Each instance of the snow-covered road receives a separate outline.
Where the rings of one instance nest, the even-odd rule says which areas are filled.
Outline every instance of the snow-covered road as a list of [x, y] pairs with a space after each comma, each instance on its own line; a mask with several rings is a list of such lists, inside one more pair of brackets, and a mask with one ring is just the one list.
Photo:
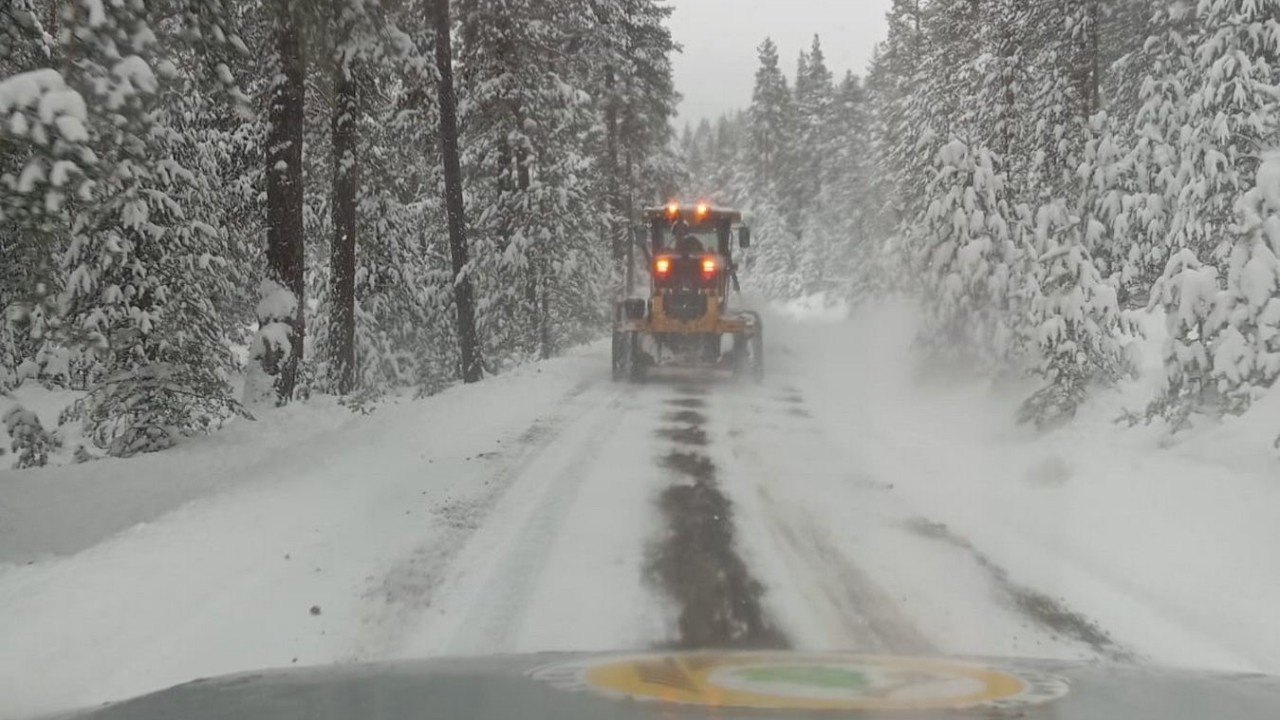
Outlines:
[[[342, 410], [264, 419], [150, 458], [0, 475], [0, 507], [21, 507], [0, 532], [0, 716], [18, 716], [121, 698], [203, 676], [263, 667], [428, 656], [724, 644], [892, 652], [1088, 658], [1280, 672], [1280, 578], [1263, 556], [1280, 538], [1265, 509], [1280, 507], [1280, 492], [1264, 474], [1152, 449], [1144, 436], [1117, 439], [1093, 425], [1043, 438], [1012, 426], [1005, 401], [967, 386], [920, 386], [902, 365], [911, 325], [890, 311], [826, 326], [771, 319], [768, 379], [760, 386], [686, 373], [663, 373], [641, 386], [615, 385], [607, 376], [607, 347], [600, 346], [422, 401], [393, 403], [364, 418]], [[107, 484], [137, 469], [123, 492]], [[120, 492], [138, 495], [131, 514]]]

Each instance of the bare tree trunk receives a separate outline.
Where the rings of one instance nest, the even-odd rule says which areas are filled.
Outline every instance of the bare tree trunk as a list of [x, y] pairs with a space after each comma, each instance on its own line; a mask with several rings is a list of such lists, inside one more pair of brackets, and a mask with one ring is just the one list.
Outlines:
[[[359, 107], [358, 89], [353, 64], [342, 57], [341, 45], [334, 72], [335, 100], [331, 121], [333, 178], [331, 209], [334, 233], [331, 255], [332, 299], [330, 347], [338, 393], [346, 395], [355, 388], [355, 259], [357, 239], [357, 197], [359, 184], [358, 139], [356, 124]], [[336, 24], [340, 27], [342, 0], [337, 0]]]
[[[525, 276], [525, 306], [523, 310], [528, 314], [529, 328], [526, 334], [526, 349], [544, 359], [550, 356], [548, 303], [545, 296], [546, 254], [548, 250], [542, 240], [534, 239], [527, 251], [527, 266]], [[517, 190], [526, 201], [531, 184], [528, 147], [517, 146], [515, 154]], [[515, 117], [516, 128], [523, 125], [522, 117], [518, 112]]]
[[438, 74], [437, 88], [439, 101], [440, 143], [445, 185], [445, 195], [449, 240], [454, 280], [454, 292], [462, 378], [465, 383], [478, 382], [483, 375], [479, 342], [475, 318], [475, 310], [472, 283], [466, 274], [468, 258], [465, 230], [465, 213], [458, 143], [457, 107], [452, 64], [450, 8], [450, 0], [434, 0], [435, 51]]
[[303, 171], [302, 162], [305, 88], [304, 83], [305, 67], [301, 34], [297, 17], [296, 0], [277, 0], [276, 9], [275, 47], [279, 64], [279, 74], [271, 90], [266, 154], [268, 222], [267, 231], [267, 257], [269, 277], [293, 294], [296, 304], [294, 317], [277, 319], [290, 325], [290, 353], [281, 359], [279, 352], [268, 352], [262, 364], [268, 373], [276, 376], [275, 387], [279, 402], [287, 402], [292, 398], [297, 381], [299, 363], [303, 353], [305, 334], [304, 240], [303, 231]]
[[1085, 0], [1079, 10], [1080, 14], [1079, 18], [1084, 26], [1075, 28], [1073, 42], [1070, 76], [1077, 105], [1075, 112], [1085, 123], [1099, 109], [1099, 68], [1101, 8], [1098, 0]]
[[[612, 258], [616, 275], [621, 275], [620, 280], [625, 283], [624, 265], [630, 217], [623, 219], [620, 184], [619, 131], [618, 104], [615, 75], [613, 68], [607, 68], [605, 75], [605, 85], [608, 98], [605, 105], [606, 150], [604, 161], [610, 214], [607, 227], [612, 248]], [[623, 290], [630, 291], [624, 284]]]
[[[634, 185], [632, 147], [630, 142], [627, 142], [624, 161], [626, 184], [626, 189], [624, 197], [624, 213], [629, 222], [635, 217], [634, 202]], [[635, 239], [627, 228], [624, 259], [625, 265], [625, 292], [628, 297], [635, 291]]]

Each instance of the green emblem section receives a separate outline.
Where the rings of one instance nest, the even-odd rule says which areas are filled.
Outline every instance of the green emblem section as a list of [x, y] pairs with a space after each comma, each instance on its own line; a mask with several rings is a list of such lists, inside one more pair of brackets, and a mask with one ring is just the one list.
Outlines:
[[870, 686], [870, 680], [864, 672], [854, 669], [835, 667], [828, 665], [783, 665], [779, 666], [748, 667], [734, 673], [747, 681], [766, 683], [782, 683], [813, 686], [834, 689], [862, 690]]

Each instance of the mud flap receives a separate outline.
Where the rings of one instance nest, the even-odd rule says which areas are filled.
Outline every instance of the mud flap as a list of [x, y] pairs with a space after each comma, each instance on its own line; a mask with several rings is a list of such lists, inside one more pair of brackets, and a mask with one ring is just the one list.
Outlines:
[[616, 382], [626, 381], [631, 382], [640, 382], [644, 380], [647, 368], [647, 358], [641, 347], [641, 338], [640, 333], [633, 331], [615, 331], [613, 335], [612, 350], [612, 379]]
[[751, 319], [750, 328], [755, 332], [737, 333], [733, 335], [732, 366], [735, 377], [748, 377], [757, 383], [762, 381], [764, 377], [763, 326], [758, 314], [748, 313]]

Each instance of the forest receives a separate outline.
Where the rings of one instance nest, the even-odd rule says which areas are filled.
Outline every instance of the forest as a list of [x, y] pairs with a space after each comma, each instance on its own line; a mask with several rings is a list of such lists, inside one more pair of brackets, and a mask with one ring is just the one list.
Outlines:
[[[749, 108], [678, 130], [668, 5], [660, 0], [3, 0], [0, 23], [0, 391], [31, 382], [80, 392], [59, 423], [83, 429], [79, 460], [157, 450], [260, 408], [329, 393], [360, 410], [391, 391], [427, 394], [546, 357], [608, 333], [611, 301], [645, 283], [630, 227], [638, 207], [680, 195], [743, 208], [756, 238], [742, 281], [766, 300], [823, 294], [857, 303], [896, 293], [915, 297], [926, 320], [916, 346], [922, 359], [967, 368], [982, 378], [1036, 377], [1040, 388], [1023, 402], [1020, 419], [1047, 428], [1069, 420], [1085, 400], [1134, 371], [1126, 349], [1143, 312], [1161, 312], [1167, 329], [1164, 391], [1124, 419], [1187, 428], [1197, 417], [1244, 413], [1280, 376], [1280, 165], [1277, 160], [1280, 0], [893, 0], [888, 32], [865, 75], [832, 76], [817, 36], [789, 74], [774, 42], [763, 39]], [[40, 465], [59, 433], [17, 406], [3, 418], [21, 464]]]
[[695, 190], [752, 210], [759, 242], [755, 281], [774, 298], [826, 292], [860, 301], [894, 292], [917, 298], [925, 320], [917, 345], [922, 360], [965, 368], [981, 378], [1038, 377], [1042, 386], [1023, 403], [1019, 418], [1045, 428], [1070, 420], [1089, 396], [1135, 371], [1128, 347], [1141, 331], [1140, 314], [1161, 313], [1168, 336], [1164, 351], [1165, 388], [1148, 406], [1127, 412], [1124, 422], [1162, 422], [1175, 434], [1198, 418], [1244, 414], [1280, 375], [1280, 127], [1280, 1], [1256, 0], [893, 0], [888, 33], [865, 77], [832, 78], [818, 37], [797, 61], [793, 83], [783, 73], [775, 44], [762, 42], [751, 107], [683, 132], [679, 142]]
[[[158, 1], [5, 0], [0, 15], [0, 305], [8, 310], [0, 344], [0, 390], [31, 381], [85, 392], [61, 420], [85, 428], [86, 454], [128, 455], [169, 446], [183, 435], [207, 431], [261, 403], [284, 403], [316, 393], [340, 394], [358, 407], [391, 390], [430, 392], [557, 352], [603, 333], [609, 320], [607, 297], [618, 292], [632, 207], [674, 189], [682, 170], [671, 143], [674, 106], [668, 8], [655, 0], [511, 0]], [[15, 410], [6, 420], [14, 432], [51, 439]]]

